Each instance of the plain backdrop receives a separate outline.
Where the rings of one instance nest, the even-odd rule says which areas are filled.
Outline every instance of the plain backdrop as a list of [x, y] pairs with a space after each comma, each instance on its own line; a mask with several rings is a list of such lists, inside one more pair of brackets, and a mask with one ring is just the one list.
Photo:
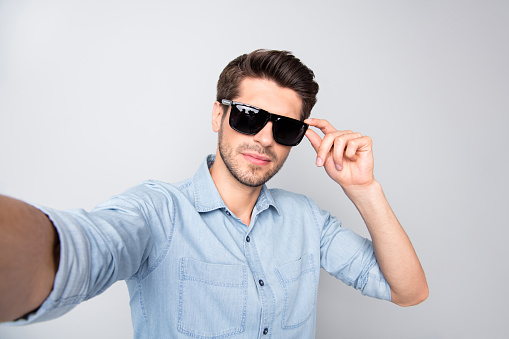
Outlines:
[[[314, 71], [321, 88], [313, 116], [327, 119], [339, 129], [350, 129], [370, 136], [374, 139], [375, 174], [416, 249], [426, 273], [430, 289], [429, 299], [417, 307], [405, 308], [366, 297], [322, 272], [319, 289], [316, 338], [501, 338], [507, 336], [508, 275], [508, 211], [509, 1], [435, 1], [264, 1], [70, 1], [0, 0], [0, 193], [60, 209], [89, 208], [147, 179], [176, 182], [192, 176], [207, 154], [215, 152], [216, 138], [210, 123], [217, 78], [224, 66], [236, 56], [260, 48], [290, 50]], [[119, 282], [103, 294], [84, 303], [57, 320], [24, 327], [0, 327], [0, 339], [30, 338], [132, 338], [128, 293], [124, 282]], [[361, 235], [369, 236], [357, 211], [324, 171], [314, 166], [315, 154], [306, 139], [291, 153], [286, 165], [267, 185], [306, 194]]]

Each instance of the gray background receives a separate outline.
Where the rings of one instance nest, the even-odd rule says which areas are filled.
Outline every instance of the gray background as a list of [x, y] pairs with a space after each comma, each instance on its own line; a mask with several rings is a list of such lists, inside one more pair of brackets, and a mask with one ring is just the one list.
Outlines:
[[[216, 136], [211, 130], [210, 117], [217, 78], [223, 67], [234, 57], [261, 47], [294, 51], [315, 73], [322, 90], [312, 116], [329, 119], [339, 129], [351, 129], [371, 136], [374, 140], [375, 174], [416, 248], [430, 285], [430, 298], [418, 307], [405, 308], [365, 297], [326, 274], [321, 275], [316, 338], [498, 338], [507, 336], [508, 277], [507, 262], [508, 155], [509, 47], [509, 1], [185, 1], [0, 1], [0, 193], [57, 208], [91, 207], [107, 198], [149, 178], [173, 182], [192, 176], [206, 154], [215, 152]], [[0, 338], [130, 338], [132, 334], [126, 287], [121, 281], [102, 295], [84, 303], [58, 320], [21, 328], [0, 327]], [[284, 170], [268, 184], [306, 194], [361, 235], [368, 235], [356, 210], [324, 172], [314, 166], [314, 152], [306, 140], [291, 153]]]

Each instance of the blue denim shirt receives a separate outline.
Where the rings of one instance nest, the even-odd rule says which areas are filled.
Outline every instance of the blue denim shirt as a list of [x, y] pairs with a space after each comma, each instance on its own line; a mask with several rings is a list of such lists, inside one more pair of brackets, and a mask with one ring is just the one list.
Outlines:
[[61, 244], [61, 259], [52, 293], [37, 312], [18, 322], [22, 324], [54, 318], [68, 311], [81, 302], [98, 295], [116, 281], [125, 279], [128, 285], [135, 338], [313, 338], [315, 334], [317, 293], [320, 267], [347, 284], [359, 289], [365, 295], [390, 300], [390, 289], [377, 264], [370, 241], [341, 226], [340, 222], [305, 196], [263, 186], [253, 211], [249, 227], [229, 211], [219, 195], [208, 169], [215, 159], [210, 155], [192, 178], [177, 184], [148, 181], [98, 206], [91, 212], [80, 210], [59, 211], [40, 207], [51, 219], [59, 232]]

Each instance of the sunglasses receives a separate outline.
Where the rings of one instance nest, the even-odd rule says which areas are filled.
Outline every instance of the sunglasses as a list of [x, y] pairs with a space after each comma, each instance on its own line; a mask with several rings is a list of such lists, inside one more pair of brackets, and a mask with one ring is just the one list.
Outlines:
[[298, 145], [304, 136], [309, 125], [301, 121], [287, 117], [271, 113], [259, 108], [249, 105], [225, 99], [223, 99], [221, 104], [231, 106], [229, 122], [231, 128], [243, 134], [250, 135], [254, 135], [261, 131], [268, 122], [272, 120], [273, 126], [272, 128], [274, 140], [278, 143], [285, 146], [294, 146]]

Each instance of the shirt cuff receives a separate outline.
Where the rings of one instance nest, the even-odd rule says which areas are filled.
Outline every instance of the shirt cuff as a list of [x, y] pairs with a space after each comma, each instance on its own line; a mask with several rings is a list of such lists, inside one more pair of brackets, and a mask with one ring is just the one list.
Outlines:
[[384, 300], [391, 301], [391, 292], [390, 287], [388, 283], [384, 277], [380, 269], [379, 265], [375, 264], [370, 269], [367, 275], [367, 281], [362, 289], [361, 294]]

